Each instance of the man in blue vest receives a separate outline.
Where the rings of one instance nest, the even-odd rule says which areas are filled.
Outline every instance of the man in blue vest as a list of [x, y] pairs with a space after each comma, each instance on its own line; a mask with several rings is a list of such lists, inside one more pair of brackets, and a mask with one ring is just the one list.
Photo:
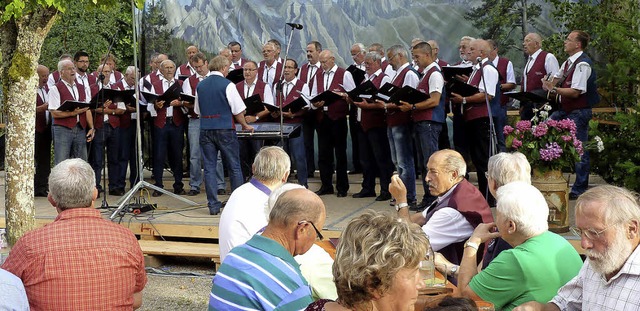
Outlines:
[[[592, 117], [592, 106], [599, 102], [596, 83], [596, 76], [591, 59], [583, 52], [590, 40], [589, 35], [583, 31], [575, 30], [570, 33], [564, 43], [564, 50], [570, 56], [562, 65], [552, 81], [543, 81], [543, 89], [556, 94], [558, 99], [560, 109], [549, 117], [554, 120], [569, 119], [574, 121], [577, 129], [576, 136], [584, 145], [588, 139], [588, 124]], [[589, 153], [585, 149], [580, 162], [575, 164], [576, 180], [570, 192], [570, 199], [574, 199], [587, 190], [589, 177], [590, 165]]]
[[223, 163], [228, 170], [232, 191], [241, 185], [243, 181], [239, 156], [239, 145], [235, 131], [234, 120], [242, 125], [243, 130], [252, 131], [253, 127], [247, 124], [244, 117], [245, 105], [234, 84], [225, 78], [228, 73], [230, 65], [229, 59], [219, 55], [212, 59], [209, 65], [210, 74], [198, 84], [196, 90], [195, 111], [200, 117], [200, 142], [204, 164], [204, 177], [209, 211], [212, 216], [220, 213], [221, 203], [218, 199], [216, 190], [217, 186], [215, 173], [217, 164], [217, 152], [221, 152]]

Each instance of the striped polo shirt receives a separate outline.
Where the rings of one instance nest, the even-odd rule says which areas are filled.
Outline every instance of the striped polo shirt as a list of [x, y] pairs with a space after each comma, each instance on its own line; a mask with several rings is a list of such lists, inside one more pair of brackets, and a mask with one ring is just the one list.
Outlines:
[[299, 266], [293, 257], [282, 245], [271, 239], [255, 234], [247, 243], [233, 248], [227, 256], [213, 279], [213, 284], [210, 296], [209, 310], [303, 310], [313, 301], [310, 287], [302, 275]]

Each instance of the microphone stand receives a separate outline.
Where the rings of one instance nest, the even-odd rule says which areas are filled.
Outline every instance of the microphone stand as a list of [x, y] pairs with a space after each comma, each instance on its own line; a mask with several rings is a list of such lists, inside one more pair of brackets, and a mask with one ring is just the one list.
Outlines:
[[[496, 147], [497, 143], [497, 139], [495, 130], [495, 126], [492, 113], [490, 102], [488, 96], [486, 82], [484, 75], [482, 60], [480, 60], [479, 63], [481, 78], [485, 92], [484, 92], [486, 108], [487, 108], [489, 120], [489, 134], [490, 138], [489, 147], [489, 158], [497, 153], [497, 149]], [[489, 196], [488, 185], [485, 191], [485, 197]], [[496, 90], [496, 93], [500, 90]]]
[[[284, 72], [288, 55], [290, 49], [292, 36], [294, 32], [293, 30], [297, 29], [295, 24], [288, 24], [291, 28], [289, 39], [287, 43], [287, 47], [285, 53], [285, 57], [283, 61], [281, 74], [276, 83], [276, 102], [280, 104], [278, 104], [280, 116], [279, 120], [280, 132], [279, 137], [280, 135], [280, 142], [284, 150], [284, 138], [283, 127], [284, 129], [283, 122], [283, 113], [284, 95], [282, 91], [283, 84], [283, 80]], [[286, 27], [285, 32], [286, 34]]]

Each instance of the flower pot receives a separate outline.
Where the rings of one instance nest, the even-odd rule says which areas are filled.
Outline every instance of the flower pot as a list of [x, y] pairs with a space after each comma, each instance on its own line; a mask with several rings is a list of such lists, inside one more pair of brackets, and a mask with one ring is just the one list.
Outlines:
[[567, 232], [569, 229], [569, 200], [568, 196], [570, 191], [568, 177], [566, 179], [560, 170], [555, 170], [544, 172], [544, 173], [534, 168], [533, 172], [532, 185], [538, 189], [542, 194], [544, 196], [549, 208], [549, 215], [548, 220], [549, 230], [556, 233], [563, 232]]

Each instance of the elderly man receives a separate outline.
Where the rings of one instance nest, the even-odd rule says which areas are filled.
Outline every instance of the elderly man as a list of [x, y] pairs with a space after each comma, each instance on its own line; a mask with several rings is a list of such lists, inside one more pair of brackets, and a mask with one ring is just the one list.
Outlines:
[[[57, 83], [61, 80], [61, 75], [59, 70], [57, 70], [49, 74], [47, 81], [47, 85], [50, 89], [51, 88]], [[68, 60], [73, 60], [72, 55], [68, 54], [64, 53], [66, 54], [61, 54], [59, 57], [59, 61]]]
[[432, 53], [436, 63], [441, 67], [449, 65], [448, 62], [445, 61], [441, 59], [439, 59], [439, 44], [434, 40], [430, 40], [426, 42], [430, 45], [430, 46], [432, 49]]
[[242, 125], [243, 130], [251, 131], [254, 129], [245, 122], [244, 112], [246, 107], [234, 84], [225, 78], [228, 72], [230, 62], [226, 57], [219, 55], [212, 59], [209, 65], [210, 72], [208, 77], [199, 83], [196, 89], [196, 95], [194, 112], [200, 115], [200, 144], [203, 157], [205, 189], [206, 191], [209, 211], [211, 215], [219, 215], [222, 204], [218, 199], [216, 180], [217, 156], [219, 150], [224, 164], [228, 169], [229, 177], [232, 191], [241, 186], [243, 178], [240, 166], [239, 153], [239, 146], [234, 125], [234, 120]]
[[83, 108], [77, 108], [72, 111], [61, 111], [57, 110], [66, 100], [88, 102], [91, 98], [90, 90], [79, 83], [76, 83], [75, 76], [76, 74], [73, 62], [69, 60], [63, 60], [58, 63], [58, 69], [61, 79], [54, 86], [50, 88], [48, 109], [53, 119], [54, 160], [56, 164], [73, 157], [80, 158], [84, 160], [88, 160], [87, 143], [93, 140], [95, 133], [93, 122], [92, 112], [87, 107]]
[[263, 47], [262, 53], [264, 58], [264, 60], [259, 63], [258, 68], [258, 79], [259, 79], [267, 84], [271, 87], [280, 77], [283, 69], [283, 64], [279, 60], [279, 49], [274, 42], [268, 41]]
[[324, 204], [318, 196], [306, 189], [295, 189], [282, 194], [269, 214], [269, 221], [262, 235], [254, 235], [248, 242], [233, 249], [224, 260], [214, 279], [209, 304], [209, 310], [242, 310], [251, 309], [274, 310], [302, 310], [313, 301], [310, 286], [302, 275], [299, 266], [293, 256], [306, 253], [318, 238], [323, 239], [319, 229], [323, 227], [326, 215]]
[[[476, 169], [479, 190], [487, 199], [490, 204], [494, 204], [494, 198], [488, 193], [486, 176], [488, 159], [491, 155], [490, 150], [495, 149], [497, 142], [491, 140], [490, 126], [492, 121], [495, 123], [495, 115], [491, 121], [488, 114], [496, 109], [492, 108], [498, 106], [500, 97], [499, 88], [499, 74], [495, 67], [492, 66], [488, 58], [491, 50], [490, 44], [486, 40], [476, 39], [469, 42], [469, 52], [468, 57], [474, 65], [473, 70], [467, 82], [469, 84], [480, 89], [477, 93], [468, 97], [464, 97], [456, 93], [452, 92], [451, 97], [451, 101], [455, 104], [454, 109], [463, 109], [464, 128], [464, 132], [469, 144], [469, 150], [471, 158]], [[491, 111], [487, 108], [485, 100], [487, 96], [490, 103]], [[477, 59], [481, 59], [480, 63]], [[493, 142], [493, 146], [489, 145]]]
[[38, 65], [37, 70], [38, 80], [38, 84], [36, 102], [35, 140], [34, 159], [35, 165], [34, 188], [34, 195], [37, 197], [46, 197], [48, 188], [47, 183], [47, 179], [50, 171], [52, 135], [51, 130], [51, 117], [48, 111], [48, 96], [49, 88], [47, 85], [47, 81], [49, 74], [49, 69], [43, 65]]
[[[126, 178], [127, 168], [129, 168], [130, 177], [129, 178], [131, 188], [141, 179], [138, 175], [139, 171], [138, 167], [139, 163], [136, 154], [137, 147], [136, 138], [137, 134], [136, 123], [137, 115], [134, 101], [133, 105], [127, 106], [125, 112], [120, 117], [120, 127], [119, 154], [118, 158], [120, 171], [118, 175], [120, 179], [119, 184], [123, 187], [118, 191], [124, 194], [124, 188], [126, 184]], [[112, 85], [112, 89], [121, 90], [131, 90], [135, 88], [135, 80], [137, 76], [137, 70], [135, 66], [128, 66], [122, 79], [118, 82]], [[142, 107], [138, 110], [142, 111]]]
[[[465, 244], [457, 285], [463, 296], [474, 299], [480, 298], [490, 302], [499, 310], [510, 310], [523, 302], [531, 300], [545, 302], [552, 298], [557, 290], [577, 274], [582, 264], [580, 257], [573, 246], [563, 237], [549, 231], [547, 221], [549, 210], [546, 200], [537, 188], [525, 182], [513, 182], [498, 188], [497, 193], [498, 200], [495, 223], [483, 224], [479, 225]], [[478, 273], [477, 262], [479, 245], [499, 235], [514, 248], [503, 252], [489, 264], [487, 268]]]
[[[556, 73], [559, 69], [559, 65], [555, 56], [551, 53], [541, 50], [542, 37], [536, 33], [530, 33], [525, 36], [523, 42], [524, 52], [528, 55], [527, 62], [525, 65], [522, 80], [522, 91], [529, 92], [538, 90], [542, 90], [542, 81], [545, 76]], [[533, 109], [533, 103], [529, 102], [521, 102], [520, 113], [521, 120], [529, 120], [534, 116]]]
[[312, 98], [326, 91], [331, 91], [339, 94], [343, 97], [331, 103], [322, 101], [313, 103], [318, 122], [317, 130], [318, 134], [319, 164], [321, 179], [321, 188], [315, 193], [321, 195], [334, 193], [333, 184], [334, 161], [336, 176], [336, 188], [338, 197], [346, 197], [349, 186], [347, 171], [347, 158], [346, 154], [347, 142], [347, 121], [348, 105], [345, 99], [349, 96], [345, 93], [354, 90], [355, 86], [351, 73], [336, 65], [333, 52], [329, 50], [323, 50], [320, 54], [320, 62], [324, 72], [316, 76], [316, 80], [311, 91]]
[[387, 61], [386, 55], [387, 57], [386, 52], [382, 44], [378, 43], [372, 43], [368, 48], [368, 52], [374, 52], [378, 53], [381, 57], [381, 68], [384, 73], [391, 78], [395, 77], [396, 73], [392, 66], [391, 67], [388, 59]]
[[410, 215], [406, 197], [407, 189], [399, 178], [395, 176], [391, 180], [390, 191], [397, 201], [396, 209], [400, 217], [422, 226], [423, 231], [429, 236], [431, 245], [434, 251], [440, 251], [446, 259], [455, 264], [459, 264], [464, 250], [464, 241], [470, 237], [476, 227], [481, 223], [490, 223], [494, 221], [488, 205], [476, 187], [467, 181], [464, 177], [466, 170], [466, 164], [460, 153], [448, 149], [435, 152], [429, 159], [427, 166], [428, 171], [426, 176], [430, 193], [438, 198], [423, 212]]
[[[576, 123], [576, 136], [584, 145], [588, 139], [589, 122], [592, 117], [592, 106], [601, 101], [597, 92], [595, 69], [593, 71], [593, 62], [584, 52], [590, 40], [589, 35], [582, 31], [577, 30], [571, 32], [564, 41], [564, 50], [569, 56], [560, 69], [554, 76], [552, 81], [543, 81], [543, 89], [548, 91], [557, 96], [560, 108], [549, 117], [554, 120], [570, 119]], [[585, 149], [580, 161], [575, 165], [576, 179], [569, 194], [570, 199], [575, 199], [588, 188], [590, 167], [589, 151]]]
[[177, 75], [182, 76], [191, 76], [197, 73], [197, 71], [191, 62], [191, 60], [192, 56], [198, 53], [199, 53], [199, 49], [195, 46], [191, 46], [187, 47], [185, 51], [186, 57], [187, 62], [186, 63], [179, 66], [177, 70]]
[[624, 310], [636, 310], [640, 304], [640, 273], [637, 268], [640, 263], [640, 252], [637, 246], [640, 242], [640, 208], [637, 195], [623, 188], [607, 185], [603, 185], [588, 190], [579, 197], [576, 203], [575, 224], [571, 231], [581, 238], [581, 245], [586, 251], [587, 258], [577, 276], [571, 280], [558, 290], [557, 294], [547, 305], [536, 302], [527, 303], [515, 309], [520, 311], [533, 310], [601, 310], [605, 311]]
[[[170, 102], [161, 101], [157, 101], [147, 104], [147, 109], [153, 118], [153, 173], [155, 180], [155, 186], [163, 189], [163, 176], [165, 159], [168, 157], [169, 163], [174, 179], [173, 188], [175, 194], [182, 195], [186, 194], [182, 180], [183, 176], [183, 167], [182, 163], [184, 142], [184, 126], [186, 119], [182, 109], [184, 105], [179, 99], [175, 99]], [[183, 82], [175, 78], [175, 73], [176, 67], [174, 62], [170, 60], [165, 60], [160, 65], [160, 79], [152, 83], [153, 87], [154, 93], [161, 95], [175, 83], [183, 84]], [[151, 196], [158, 197], [163, 193], [155, 189]]]
[[[350, 137], [352, 142], [351, 146], [351, 150], [353, 170], [348, 173], [351, 174], [355, 174], [362, 173], [362, 169], [360, 161], [359, 136], [358, 133], [361, 132], [361, 125], [358, 116], [358, 110], [356, 106], [349, 105], [349, 118], [348, 120]], [[354, 43], [350, 49], [350, 53], [354, 62], [353, 66], [360, 70], [365, 71], [364, 57], [367, 52], [366, 47], [361, 43]], [[357, 85], [361, 84], [364, 80], [364, 76], [359, 76], [353, 76], [354, 82]]]
[[25, 286], [31, 310], [129, 310], [139, 308], [142, 302], [142, 291], [147, 281], [143, 255], [135, 235], [128, 229], [104, 219], [100, 216], [100, 211], [94, 208], [94, 203], [98, 193], [95, 187], [95, 178], [91, 165], [80, 159], [70, 159], [61, 162], [53, 168], [49, 180], [49, 202], [55, 207], [58, 214], [53, 223], [27, 233], [17, 241], [2, 268], [21, 278]]
[[270, 146], [262, 149], [256, 156], [252, 166], [253, 176], [250, 181], [239, 187], [232, 193], [220, 217], [219, 232], [220, 258], [222, 262], [233, 247], [246, 243], [254, 234], [266, 226], [266, 219], [264, 213], [265, 206], [271, 192], [285, 183], [288, 177], [291, 163], [288, 155], [280, 147]]
[[[119, 81], [123, 78], [123, 74], [117, 70], [117, 61], [116, 57], [112, 54], [104, 54], [100, 59], [100, 64], [104, 64], [109, 65], [112, 71], [112, 74], [109, 79], [109, 84], [111, 84], [115, 83]], [[96, 71], [94, 74], [96, 78], [98, 77], [98, 73]]]

